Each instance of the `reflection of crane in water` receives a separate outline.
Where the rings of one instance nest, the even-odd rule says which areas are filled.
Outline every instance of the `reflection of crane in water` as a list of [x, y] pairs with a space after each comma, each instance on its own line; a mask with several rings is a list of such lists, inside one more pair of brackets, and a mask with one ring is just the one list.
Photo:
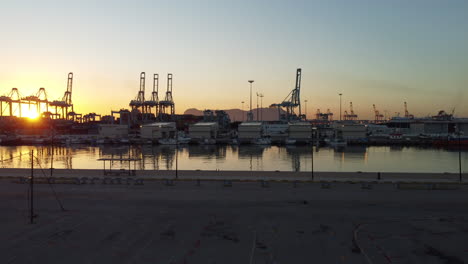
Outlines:
[[299, 172], [300, 170], [301, 164], [300, 159], [300, 155], [297, 151], [296, 147], [292, 146], [292, 147], [287, 146], [289, 147], [286, 147], [287, 152], [291, 158], [292, 166], [292, 170], [295, 172]]
[[154, 146], [150, 145], [152, 146], [143, 146], [142, 149], [142, 168], [146, 170], [146, 164], [148, 163], [150, 164], [152, 169], [155, 170], [159, 170], [159, 163], [161, 159], [161, 153], [157, 150], [159, 150], [159, 146]]

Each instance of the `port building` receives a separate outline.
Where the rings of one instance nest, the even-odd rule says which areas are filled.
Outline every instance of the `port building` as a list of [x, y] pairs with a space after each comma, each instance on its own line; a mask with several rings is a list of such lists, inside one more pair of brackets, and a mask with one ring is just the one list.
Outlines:
[[197, 122], [199, 123], [191, 124], [189, 127], [189, 136], [194, 140], [214, 139], [218, 138], [219, 126], [217, 122]]
[[176, 132], [176, 126], [175, 122], [154, 122], [156, 123], [146, 124], [141, 126], [140, 135], [141, 138], [146, 139], [155, 140], [169, 138], [175, 138]]

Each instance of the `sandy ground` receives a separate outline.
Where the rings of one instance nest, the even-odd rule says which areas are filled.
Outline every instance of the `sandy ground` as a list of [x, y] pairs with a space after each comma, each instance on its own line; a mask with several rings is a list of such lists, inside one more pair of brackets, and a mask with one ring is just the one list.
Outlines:
[[[196, 263], [204, 264], [225, 263], [462, 263], [468, 262], [468, 186], [464, 185], [458, 190], [403, 190], [395, 188], [395, 184], [375, 184], [369, 189], [363, 189], [361, 184], [333, 183], [328, 190], [319, 183], [290, 183], [270, 182], [269, 187], [262, 187], [260, 182], [233, 182], [232, 187], [225, 187], [223, 181], [202, 181], [199, 187], [195, 181], [179, 181], [168, 187], [164, 181], [147, 182], [143, 185], [63, 184], [35, 184], [35, 224], [29, 224], [28, 185], [15, 183], [10, 179], [2, 179], [0, 183], [0, 235], [0, 249], [1, 263], [165, 263], [169, 264]], [[55, 190], [66, 211], [62, 211], [54, 195]]]

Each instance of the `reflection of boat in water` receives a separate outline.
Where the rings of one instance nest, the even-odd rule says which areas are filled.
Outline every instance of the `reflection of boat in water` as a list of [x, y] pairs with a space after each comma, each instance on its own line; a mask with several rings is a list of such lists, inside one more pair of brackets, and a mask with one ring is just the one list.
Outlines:
[[270, 145], [271, 143], [271, 139], [269, 138], [261, 137], [263, 138], [258, 138], [254, 140], [253, 139], [253, 144], [258, 145]]
[[191, 138], [185, 137], [179, 137], [177, 140], [173, 138], [168, 138], [160, 139], [158, 140], [159, 144], [164, 145], [175, 145], [188, 144], [191, 140]]
[[123, 138], [119, 140], [119, 143], [124, 144], [129, 144], [130, 142], [130, 140], [126, 138]]
[[164, 139], [160, 139], [158, 140], [159, 144], [164, 145], [176, 145], [177, 143], [175, 139], [171, 138], [162, 138]]
[[345, 140], [336, 138], [334, 139], [333, 139], [329, 141], [328, 140], [328, 144], [332, 147], [338, 148], [341, 147], [345, 147], [347, 146], [347, 142]]
[[191, 139], [192, 138], [181, 136], [179, 136], [177, 140], [178, 142], [178, 144], [186, 144], [190, 143]]
[[200, 141], [199, 144], [202, 145], [212, 145], [216, 144], [216, 140], [214, 139], [204, 139]]

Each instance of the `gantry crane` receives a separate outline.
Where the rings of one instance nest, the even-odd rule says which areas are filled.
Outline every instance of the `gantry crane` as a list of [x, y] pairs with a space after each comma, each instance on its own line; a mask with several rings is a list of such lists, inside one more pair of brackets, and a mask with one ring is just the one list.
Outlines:
[[12, 88], [12, 89], [8, 95], [4, 96], [0, 96], [0, 113], [2, 117], [4, 113], [5, 112], [3, 108], [3, 103], [7, 104], [7, 105], [9, 112], [9, 116], [13, 116], [15, 111], [14, 112], [13, 104], [15, 103], [17, 104], [17, 108], [19, 115], [20, 118], [21, 116], [21, 96], [17, 88]]
[[147, 113], [151, 113], [153, 106], [155, 109], [155, 116], [158, 116], [159, 108], [159, 99], [158, 95], [159, 85], [159, 76], [158, 74], [154, 74], [153, 77], [153, 89], [151, 97], [151, 99], [147, 101], [145, 101], [144, 105], [146, 114]]
[[[55, 107], [55, 113], [60, 115], [60, 118], [67, 118], [71, 115], [69, 115], [70, 112], [74, 112], [72, 100], [72, 92], [73, 78], [73, 74], [71, 71], [68, 75], [67, 84], [67, 89], [61, 101], [57, 100], [52, 101], [50, 104], [51, 107]], [[61, 113], [59, 114], [58, 109], [59, 108], [61, 109]], [[71, 111], [69, 111], [69, 108], [71, 108]]]
[[166, 115], [171, 114], [169, 115], [174, 115], [175, 113], [175, 104], [173, 100], [172, 89], [172, 78], [173, 78], [171, 73], [169, 73], [167, 79], [167, 89], [165, 99], [159, 102], [159, 114]]
[[331, 121], [333, 120], [333, 114], [330, 109], [327, 109], [327, 113], [326, 113], [328, 117], [328, 120]]
[[[270, 105], [270, 107], [278, 107], [278, 113], [280, 120], [285, 121], [289, 121], [305, 119], [301, 112], [300, 90], [301, 84], [301, 70], [299, 67], [296, 72], [296, 78], [295, 87], [281, 103], [275, 104]], [[286, 110], [284, 115], [280, 115], [281, 108], [285, 108]], [[299, 112], [297, 116], [294, 110], [298, 107], [299, 108]]]
[[[20, 98], [23, 102], [23, 103], [28, 104], [29, 111], [31, 107], [31, 104], [35, 105], [36, 109], [36, 112], [38, 115], [44, 112], [48, 112], [48, 108], [49, 104], [47, 97], [47, 94], [45, 88], [40, 88], [36, 94]], [[41, 105], [45, 105], [45, 109], [43, 112]]]
[[350, 104], [350, 110], [349, 115], [347, 111], [343, 112], [345, 113], [344, 116], [344, 120], [347, 120], [354, 121], [358, 119], [358, 115], [356, 114], [355, 113], [353, 109], [353, 105], [351, 101]]
[[93, 112], [94, 113], [90, 113], [83, 116], [83, 121], [86, 122], [94, 122], [96, 121], [96, 117], [99, 117], [99, 120], [101, 120], [101, 115], [97, 114]]
[[317, 109], [316, 114], [316, 116], [315, 114], [317, 120], [326, 121], [332, 121], [333, 117], [333, 113], [331, 113], [330, 108], [329, 110], [328, 108], [326, 113], [322, 113], [320, 109]]
[[4, 104], [6, 104], [8, 109], [9, 109], [9, 116], [13, 116], [12, 111], [11, 97], [4, 95], [5, 96], [0, 96], [0, 116], [3, 116], [5, 111], [4, 112], [3, 105]]
[[380, 114], [379, 109], [378, 111], [375, 105], [376, 104], [373, 104], [373, 108], [375, 116], [375, 123], [379, 123], [380, 122], [384, 119], [384, 115], [382, 114]]
[[145, 72], [141, 72], [140, 75], [140, 84], [139, 91], [135, 100], [131, 100], [129, 104], [129, 106], [133, 109], [131, 110], [136, 110], [141, 109], [141, 110], [144, 114], [144, 109], [145, 97], [144, 99], [145, 93]]
[[12, 116], [14, 112], [13, 104], [16, 103], [17, 105], [17, 109], [19, 113], [18, 117], [19, 116], [20, 117], [22, 116], [21, 105], [21, 96], [18, 89], [13, 87], [9, 95], [8, 96], [10, 99], [10, 112]]
[[414, 115], [410, 114], [407, 107], [407, 102], [404, 102], [405, 118], [414, 119]]

